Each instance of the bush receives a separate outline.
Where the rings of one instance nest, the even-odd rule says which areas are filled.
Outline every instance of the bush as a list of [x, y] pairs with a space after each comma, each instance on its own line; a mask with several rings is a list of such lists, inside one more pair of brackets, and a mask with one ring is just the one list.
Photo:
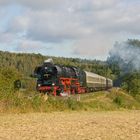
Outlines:
[[21, 78], [21, 75], [13, 68], [1, 68], [0, 71], [0, 92], [5, 92], [3, 93], [8, 92], [13, 92], [14, 90], [14, 83], [16, 80]]
[[124, 76], [123, 80], [124, 82], [122, 84], [122, 88], [131, 94], [131, 95], [136, 96], [138, 94], [140, 94], [140, 73], [136, 72], [135, 73], [127, 74]]
[[121, 106], [123, 102], [123, 98], [120, 96], [119, 96], [115, 97], [116, 98], [112, 101], [114, 102], [120, 106]]

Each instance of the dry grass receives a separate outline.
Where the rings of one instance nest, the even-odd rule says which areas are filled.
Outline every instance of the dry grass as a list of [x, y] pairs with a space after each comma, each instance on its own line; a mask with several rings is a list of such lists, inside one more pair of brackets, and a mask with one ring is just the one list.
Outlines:
[[33, 92], [35, 93], [18, 92], [8, 93], [0, 93], [0, 113], [25, 113], [42, 112], [46, 112], [65, 111], [69, 111], [73, 110], [78, 111], [80, 110], [85, 111], [83, 110], [90, 111], [112, 111], [126, 109], [136, 110], [140, 109], [140, 97], [135, 98], [129, 95], [120, 89], [118, 89], [114, 88], [109, 91], [101, 91], [92, 93], [84, 94], [72, 95], [69, 97], [64, 97], [66, 98], [60, 97], [53, 97], [49, 96], [47, 100], [44, 100], [45, 97], [43, 95], [42, 97], [40, 93]]
[[42, 113], [14, 114], [1, 114], [0, 117], [0, 139], [3, 140], [139, 140], [140, 138], [140, 111], [127, 111], [97, 112], [93, 112], [87, 111], [89, 112], [62, 112], [46, 113]]

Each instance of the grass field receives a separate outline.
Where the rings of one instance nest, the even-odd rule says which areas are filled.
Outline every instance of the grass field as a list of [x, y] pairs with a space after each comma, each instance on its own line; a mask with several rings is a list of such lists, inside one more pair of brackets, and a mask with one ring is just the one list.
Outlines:
[[43, 113], [38, 113], [16, 114], [0, 114], [0, 140], [139, 140], [140, 138], [140, 111], [116, 111], [100, 112], [82, 111], [78, 112], [72, 111], [74, 112], [65, 112]]
[[4, 93], [0, 93], [0, 113], [22, 113], [45, 112], [66, 111], [113, 111], [129, 109], [132, 110], [136, 110], [140, 109], [140, 96], [134, 97], [130, 95], [121, 89], [114, 88], [108, 91], [102, 91], [84, 94], [80, 94], [72, 95], [69, 97], [62, 97], [56, 96], [58, 97], [51, 96], [47, 97], [47, 101], [45, 95], [41, 96], [41, 94], [40, 93], [32, 92], [34, 93], [25, 91], [25, 93], [23, 92]]

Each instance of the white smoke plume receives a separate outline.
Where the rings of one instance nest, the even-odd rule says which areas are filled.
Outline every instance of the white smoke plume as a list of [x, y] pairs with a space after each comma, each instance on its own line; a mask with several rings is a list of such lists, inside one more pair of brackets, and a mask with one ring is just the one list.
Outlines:
[[127, 72], [140, 71], [140, 41], [138, 40], [128, 40], [128, 41], [121, 43], [116, 43], [113, 48], [110, 52], [110, 57], [108, 58], [108, 62], [110, 63], [114, 63], [114, 62], [118, 64], [123, 73]]

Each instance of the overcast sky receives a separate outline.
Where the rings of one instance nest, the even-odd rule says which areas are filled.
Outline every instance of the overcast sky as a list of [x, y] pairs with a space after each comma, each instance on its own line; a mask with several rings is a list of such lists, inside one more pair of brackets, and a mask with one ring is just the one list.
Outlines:
[[18, 52], [40, 53], [44, 55], [60, 56], [69, 57], [77, 57], [91, 59], [100, 59], [104, 60], [107, 58], [109, 51], [113, 46], [116, 41], [124, 41], [130, 38], [140, 38], [140, 0], [0, 0], [0, 50]]

